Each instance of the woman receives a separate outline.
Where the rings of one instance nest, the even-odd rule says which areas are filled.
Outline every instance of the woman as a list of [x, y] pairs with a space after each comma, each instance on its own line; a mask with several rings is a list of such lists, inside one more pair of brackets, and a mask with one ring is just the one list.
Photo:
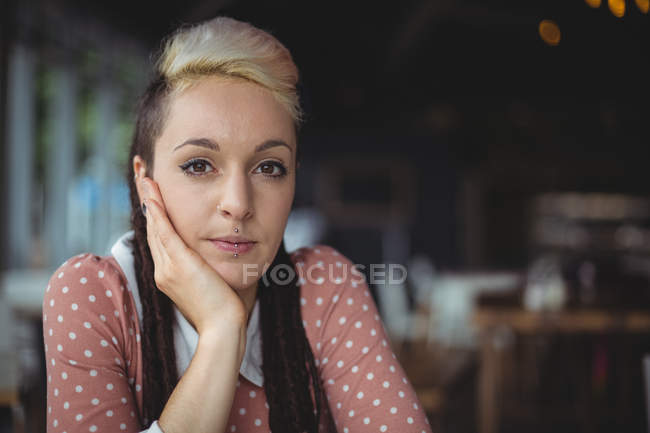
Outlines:
[[143, 96], [137, 116], [128, 177], [131, 193], [133, 230], [116, 243], [108, 258], [85, 254], [70, 259], [53, 275], [44, 297], [43, 318], [48, 374], [48, 432], [97, 431], [205, 432], [430, 431], [425, 416], [401, 368], [392, 353], [367, 286], [350, 261], [328, 246], [306, 247], [288, 254], [281, 242], [294, 195], [298, 147], [295, 135], [301, 116], [296, 87], [298, 72], [287, 49], [269, 34], [250, 25], [227, 18], [218, 18], [198, 25], [181, 29], [168, 40], [157, 64], [157, 74]]

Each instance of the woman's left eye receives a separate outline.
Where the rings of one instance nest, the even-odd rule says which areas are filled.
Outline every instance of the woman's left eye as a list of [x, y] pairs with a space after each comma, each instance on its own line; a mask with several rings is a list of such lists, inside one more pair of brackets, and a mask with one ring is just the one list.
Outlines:
[[201, 159], [193, 159], [181, 165], [180, 167], [186, 175], [195, 176], [201, 176], [213, 171], [213, 167], [208, 161]]
[[268, 177], [277, 178], [281, 177], [286, 175], [287, 171], [283, 164], [279, 162], [273, 161], [268, 161], [262, 163], [257, 167], [256, 172], [262, 173], [264, 175]]

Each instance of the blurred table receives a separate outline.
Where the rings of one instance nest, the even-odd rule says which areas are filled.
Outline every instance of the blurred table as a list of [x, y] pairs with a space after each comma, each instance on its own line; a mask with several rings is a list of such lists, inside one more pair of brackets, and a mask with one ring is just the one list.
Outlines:
[[42, 315], [42, 304], [44, 294], [53, 270], [49, 269], [17, 269], [6, 271], [0, 275], [0, 292], [3, 302], [7, 303], [15, 313], [38, 320], [40, 320]]
[[481, 344], [480, 355], [480, 368], [478, 380], [478, 420], [480, 433], [497, 433], [499, 428], [501, 388], [504, 370], [503, 365], [504, 355], [514, 334], [535, 335], [564, 333], [568, 334], [613, 332], [634, 333], [650, 333], [650, 311], [629, 311], [618, 310], [610, 311], [599, 309], [572, 309], [556, 312], [534, 312], [514, 307], [486, 306], [478, 306], [472, 318], [480, 333]]

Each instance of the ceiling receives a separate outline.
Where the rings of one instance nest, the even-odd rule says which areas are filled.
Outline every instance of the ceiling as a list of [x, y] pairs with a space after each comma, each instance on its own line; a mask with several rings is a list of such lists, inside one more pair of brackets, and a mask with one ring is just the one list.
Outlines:
[[[91, 16], [102, 20], [121, 33], [140, 40], [153, 51], [162, 37], [182, 23], [196, 22], [221, 13], [251, 22], [272, 32], [290, 48], [302, 73], [307, 108], [315, 118], [339, 116], [349, 123], [383, 121], [396, 117], [410, 116], [441, 102], [462, 101], [466, 104], [523, 97], [542, 98], [555, 97], [593, 100], [608, 99], [635, 101], [648, 96], [650, 15], [641, 13], [632, 0], [627, 0], [627, 12], [623, 18], [615, 18], [608, 9], [606, 0], [597, 10], [580, 1], [552, 0], [541, 1], [491, 0], [404, 0], [400, 2], [334, 1], [330, 2], [278, 0], [272, 2], [257, 0], [172, 1], [160, 0], [93, 2], [78, 0], [47, 1], [80, 16]], [[558, 46], [547, 46], [537, 33], [541, 19], [551, 19], [558, 23], [563, 36]]]

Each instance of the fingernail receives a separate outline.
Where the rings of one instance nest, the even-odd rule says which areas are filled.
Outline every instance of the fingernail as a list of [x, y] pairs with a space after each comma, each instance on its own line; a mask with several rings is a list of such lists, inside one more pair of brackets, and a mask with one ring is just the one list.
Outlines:
[[146, 206], [147, 205], [143, 202], [142, 201], [141, 208], [142, 212], [146, 217], [146, 210], [147, 212]]

